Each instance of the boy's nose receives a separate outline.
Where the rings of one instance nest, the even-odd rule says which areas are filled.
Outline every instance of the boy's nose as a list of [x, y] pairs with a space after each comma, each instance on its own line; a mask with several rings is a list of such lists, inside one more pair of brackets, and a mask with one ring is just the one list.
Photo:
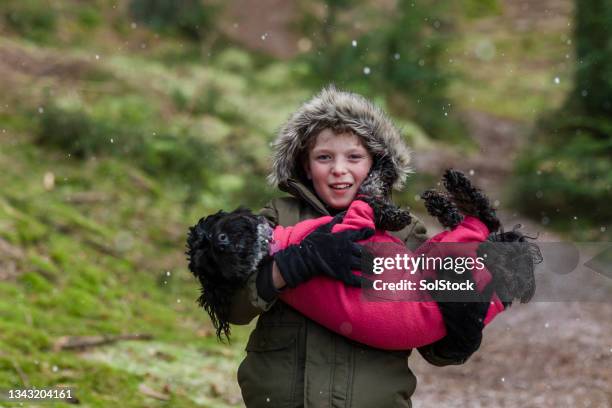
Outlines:
[[336, 176], [345, 174], [347, 171], [346, 164], [341, 161], [335, 161], [334, 164], [332, 168], [332, 174]]

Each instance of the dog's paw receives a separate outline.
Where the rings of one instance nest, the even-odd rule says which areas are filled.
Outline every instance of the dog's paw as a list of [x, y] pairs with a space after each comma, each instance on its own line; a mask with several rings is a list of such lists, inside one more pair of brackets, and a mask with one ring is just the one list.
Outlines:
[[459, 212], [455, 204], [442, 194], [435, 190], [427, 190], [421, 195], [421, 199], [423, 199], [425, 206], [429, 214], [437, 218], [441, 225], [448, 228], [454, 228], [463, 220], [463, 216]]
[[442, 179], [446, 190], [448, 191], [450, 198], [463, 213], [477, 217], [487, 226], [490, 232], [494, 232], [498, 230], [500, 226], [500, 222], [493, 207], [490, 203], [488, 197], [479, 189], [472, 185], [471, 181], [461, 172], [453, 169], [447, 169], [444, 174]]
[[373, 210], [375, 224], [377, 229], [388, 231], [400, 231], [412, 222], [412, 217], [408, 211], [404, 210], [389, 202], [383, 200], [371, 199], [370, 198], [369, 203]]

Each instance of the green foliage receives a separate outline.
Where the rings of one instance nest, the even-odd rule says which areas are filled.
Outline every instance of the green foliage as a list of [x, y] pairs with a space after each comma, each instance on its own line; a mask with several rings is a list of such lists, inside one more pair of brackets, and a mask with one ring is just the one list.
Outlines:
[[200, 40], [209, 32], [214, 29], [217, 10], [214, 6], [206, 4], [199, 0], [184, 0], [180, 1], [168, 0], [130, 0], [129, 7], [130, 15], [137, 21], [143, 23], [157, 31], [168, 32], [174, 32], [182, 34], [194, 40]]
[[[315, 31], [315, 49], [305, 57], [310, 67], [310, 79], [316, 87], [332, 82], [352, 89], [370, 96], [385, 95], [391, 111], [401, 116], [415, 118], [419, 125], [423, 126], [432, 137], [443, 139], [456, 139], [465, 133], [445, 95], [451, 75], [445, 69], [441, 59], [452, 30], [450, 23], [450, 8], [440, 2], [399, 0], [393, 10], [382, 10], [365, 6], [358, 8], [344, 9], [334, 2], [325, 2], [327, 14], [317, 26], [317, 19], [306, 16], [304, 26], [310, 31]], [[358, 19], [357, 13], [367, 10], [369, 25], [361, 32], [352, 28], [352, 19]]]
[[[533, 143], [522, 155], [516, 166], [514, 205], [525, 213], [541, 219], [545, 219], [554, 226], [564, 229], [571, 229], [574, 220], [588, 220], [596, 225], [609, 222], [612, 217], [612, 207], [607, 204], [612, 198], [612, 139], [600, 137], [602, 133], [610, 132], [610, 123], [606, 121], [591, 121], [588, 128], [582, 126], [581, 120], [570, 116], [562, 117], [556, 112], [541, 121]], [[572, 231], [578, 236], [585, 238], [584, 231]]]
[[577, 60], [578, 60], [575, 77], [575, 89], [569, 96], [567, 103], [571, 110], [577, 110], [585, 112], [588, 116], [612, 116], [612, 24], [612, 2], [605, 0], [576, 0], [576, 23], [574, 36]]
[[254, 71], [254, 62], [252, 57], [248, 52], [232, 47], [228, 47], [220, 52], [216, 58], [215, 63], [220, 69], [244, 75], [248, 75]]
[[[92, 406], [140, 407], [152, 403], [137, 389], [143, 382], [159, 391], [167, 381], [167, 373], [172, 372], [171, 400], [167, 403], [174, 407], [194, 406], [195, 395], [206, 398], [206, 406], [228, 406], [225, 397], [210, 393], [211, 383], [219, 384], [216, 378], [196, 374], [213, 370], [231, 384], [246, 331], [238, 329], [235, 343], [220, 354], [214, 338], [198, 331], [209, 328], [205, 314], [195, 306], [197, 287], [185, 266], [182, 251], [186, 226], [212, 208], [185, 208], [181, 183], [165, 183], [163, 195], [142, 195], [143, 179], [133, 179], [138, 172], [129, 162], [98, 154], [97, 160], [66, 159], [62, 152], [33, 145], [28, 140], [6, 138], [0, 139], [0, 162], [4, 168], [0, 175], [0, 219], [1, 231], [17, 229], [19, 235], [30, 236], [32, 228], [36, 230], [35, 239], [9, 241], [20, 248], [24, 258], [15, 258], [17, 273], [14, 279], [0, 281], [0, 388], [23, 386], [18, 369], [37, 387], [50, 387], [62, 383], [75, 388], [79, 399]], [[125, 342], [106, 348], [86, 352], [51, 351], [58, 337], [70, 335], [105, 335], [122, 333], [147, 333], [154, 336], [155, 342]], [[111, 197], [112, 201], [75, 202], [68, 199], [78, 191], [92, 191]], [[108, 251], [127, 230], [132, 234], [132, 250], [124, 252]], [[57, 176], [55, 187], [48, 192], [42, 188], [41, 181], [46, 171], [53, 171]], [[158, 284], [158, 276], [172, 270], [172, 285]], [[171, 352], [176, 361], [150, 353], [153, 348]], [[100, 242], [92, 243], [92, 236], [101, 236]], [[158, 184], [160, 180], [152, 179], [149, 183]], [[185, 344], [197, 345], [187, 350]]]
[[97, 9], [93, 6], [87, 5], [82, 5], [77, 11], [77, 18], [80, 24], [83, 26], [91, 29], [99, 26], [102, 21], [102, 17]]
[[462, 0], [462, 4], [465, 15], [470, 18], [480, 18], [492, 15], [496, 15], [501, 13], [501, 6], [499, 0]]
[[42, 42], [48, 39], [49, 36], [54, 33], [57, 25], [57, 21], [56, 12], [50, 4], [43, 6], [36, 0], [9, 0], [0, 5], [0, 21], [3, 21], [11, 30], [20, 35], [31, 40]]
[[81, 158], [90, 156], [96, 153], [109, 153], [117, 148], [111, 143], [109, 147], [109, 135], [113, 134], [110, 124], [104, 123], [98, 123], [90, 118], [84, 111], [76, 110], [72, 111], [61, 108], [52, 104], [47, 104], [45, 112], [41, 117], [40, 128], [38, 135], [38, 141], [42, 144], [54, 145], [64, 149], [71, 154]]
[[101, 104], [93, 114], [79, 108], [66, 108], [49, 101], [45, 106], [45, 110], [41, 117], [36, 139], [38, 143], [60, 148], [71, 155], [80, 159], [101, 156], [109, 156], [130, 160], [152, 175], [168, 178], [177, 178], [188, 184], [205, 185], [215, 162], [214, 148], [200, 139], [184, 131], [166, 129], [154, 130], [148, 122], [154, 117], [154, 111], [147, 105], [128, 100], [115, 99], [109, 104]]
[[34, 292], [49, 292], [53, 286], [40, 274], [35, 272], [27, 272], [20, 276], [20, 280], [24, 285], [27, 291]]
[[517, 193], [515, 203], [522, 211], [547, 220], [554, 225], [571, 230], [576, 237], [590, 238], [576, 227], [584, 225], [583, 219], [592, 225], [605, 224], [612, 218], [612, 208], [609, 204], [612, 199], [612, 99], [612, 30], [609, 23], [612, 16], [612, 6], [606, 1], [588, 1], [577, 0], [576, 5], [576, 28], [574, 34], [577, 62], [574, 90], [570, 92], [564, 105], [559, 110], [542, 115], [533, 137], [533, 144], [523, 154], [516, 167], [517, 176], [515, 186]]

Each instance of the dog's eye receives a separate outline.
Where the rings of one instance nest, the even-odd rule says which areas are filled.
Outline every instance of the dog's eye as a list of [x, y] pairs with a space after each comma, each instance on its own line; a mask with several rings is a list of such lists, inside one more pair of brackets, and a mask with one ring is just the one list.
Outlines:
[[219, 244], [221, 244], [225, 245], [229, 243], [229, 241], [227, 236], [225, 233], [221, 233], [217, 236], [217, 240]]

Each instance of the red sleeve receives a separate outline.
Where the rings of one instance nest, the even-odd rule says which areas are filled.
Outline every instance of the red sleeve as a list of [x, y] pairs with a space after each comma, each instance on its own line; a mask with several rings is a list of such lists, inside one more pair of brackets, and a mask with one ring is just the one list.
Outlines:
[[[426, 253], [431, 257], [433, 252], [437, 252], [439, 256], [451, 256], [451, 255], [475, 258], [477, 257], [476, 252], [480, 243], [487, 239], [489, 232], [488, 228], [477, 218], [470, 216], [466, 216], [464, 220], [453, 230], [441, 232], [426, 242], [417, 250], [415, 255], [422, 253]], [[477, 285], [477, 289], [481, 292], [492, 279], [492, 274], [485, 268], [479, 269], [475, 269], [471, 272]], [[505, 310], [503, 303], [495, 293], [491, 300], [491, 305], [485, 318], [485, 325], [489, 324], [497, 315]], [[461, 245], [453, 245], [453, 243], [461, 243]]]
[[[280, 295], [280, 299], [307, 317], [329, 329], [348, 338], [376, 348], [391, 350], [405, 350], [432, 343], [444, 337], [446, 332], [441, 314], [435, 301], [391, 301], [394, 292], [385, 291], [382, 298], [376, 299], [371, 296], [366, 296], [362, 289], [346, 286], [340, 281], [320, 276], [313, 279], [295, 288], [286, 290]], [[334, 227], [334, 232], [373, 226], [373, 218], [372, 209], [364, 202], [356, 200], [349, 208], [343, 222]], [[282, 241], [282, 247], [297, 243], [318, 226], [330, 221], [329, 216], [322, 219], [309, 220], [275, 232], [276, 250], [282, 249], [278, 243]], [[479, 225], [466, 218], [465, 225], [458, 226], [455, 230], [437, 235], [426, 243], [456, 238], [468, 242], [478, 239], [482, 241], [483, 235]], [[375, 242], [401, 245], [392, 252], [412, 255], [397, 239], [382, 231], [378, 231], [368, 242]], [[421, 277], [417, 274], [401, 273], [391, 279], [399, 281], [403, 279], [418, 282]], [[486, 322], [487, 324], [499, 311], [491, 307]], [[430, 299], [426, 293], [419, 292], [416, 297]], [[504, 306], [497, 299], [502, 311]]]

